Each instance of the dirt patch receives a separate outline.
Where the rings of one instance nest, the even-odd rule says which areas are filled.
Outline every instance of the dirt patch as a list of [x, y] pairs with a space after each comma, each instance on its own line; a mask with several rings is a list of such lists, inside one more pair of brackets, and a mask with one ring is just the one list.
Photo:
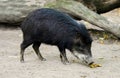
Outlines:
[[25, 63], [20, 63], [19, 55], [20, 47], [19, 47], [22, 40], [22, 34], [20, 29], [2, 29], [1, 27], [0, 32], [0, 72], [0, 78], [40, 78], [119, 78], [120, 76], [120, 42], [114, 42], [110, 44], [100, 44], [98, 40], [94, 40], [93, 44], [92, 45], [92, 51], [95, 62], [102, 65], [102, 67], [92, 69], [84, 65], [79, 63], [79, 62], [75, 57], [71, 55], [71, 53], [67, 51], [67, 54], [68, 58], [71, 63], [70, 65], [63, 65], [60, 60], [59, 56], [59, 52], [57, 48], [55, 46], [51, 46], [43, 44], [42, 44], [40, 48], [42, 55], [48, 60], [46, 61], [40, 61], [31, 47], [27, 48], [25, 54]]

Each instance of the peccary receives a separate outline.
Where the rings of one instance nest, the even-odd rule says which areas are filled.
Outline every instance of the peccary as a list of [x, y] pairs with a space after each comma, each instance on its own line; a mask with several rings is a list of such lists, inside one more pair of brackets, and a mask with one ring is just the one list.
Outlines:
[[29, 45], [33, 44], [33, 48], [38, 56], [40, 60], [45, 60], [41, 54], [39, 50], [39, 48], [41, 44], [42, 43], [46, 44], [53, 45], [57, 46], [60, 52], [60, 56], [62, 63], [67, 64], [69, 64], [69, 62], [66, 56], [66, 49], [70, 50], [70, 51], [73, 55], [79, 59], [81, 59], [84, 63], [89, 64], [93, 62], [92, 59], [91, 47], [92, 39], [86, 28], [84, 24], [80, 24], [78, 23], [72, 18], [68, 15], [66, 14], [53, 9], [47, 8], [41, 8], [43, 9], [38, 9], [32, 12], [27, 16], [23, 22], [22, 21], [21, 27], [23, 34], [23, 41], [21, 45], [21, 50], [20, 54], [21, 56], [20, 61], [23, 62], [24, 60], [24, 51]]

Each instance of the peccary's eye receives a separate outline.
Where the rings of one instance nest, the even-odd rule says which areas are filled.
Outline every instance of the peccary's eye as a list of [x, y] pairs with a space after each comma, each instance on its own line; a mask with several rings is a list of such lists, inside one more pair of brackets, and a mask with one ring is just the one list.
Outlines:
[[81, 46], [78, 46], [74, 47], [77, 51], [83, 51], [84, 50]]
[[84, 50], [84, 46], [83, 46], [79, 43], [77, 43], [75, 48], [77, 49], [75, 50], [82, 51]]
[[83, 51], [85, 50], [81, 47], [79, 47], [79, 51]]

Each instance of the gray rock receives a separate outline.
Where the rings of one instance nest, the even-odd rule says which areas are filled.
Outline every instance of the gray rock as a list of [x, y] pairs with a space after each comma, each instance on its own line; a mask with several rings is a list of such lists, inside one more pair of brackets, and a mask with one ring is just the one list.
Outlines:
[[17, 23], [21, 22], [26, 16], [27, 14], [35, 9], [43, 7], [46, 2], [53, 1], [51, 0], [0, 0], [0, 23], [11, 23], [9, 24]]

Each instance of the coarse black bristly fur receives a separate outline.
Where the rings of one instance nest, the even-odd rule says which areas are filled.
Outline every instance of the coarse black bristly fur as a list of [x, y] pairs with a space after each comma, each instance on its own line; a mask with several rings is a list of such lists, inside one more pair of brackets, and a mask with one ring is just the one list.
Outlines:
[[83, 24], [79, 24], [73, 19], [69, 16], [68, 15], [61, 12], [59, 12], [53, 9], [47, 9], [43, 8], [45, 9], [40, 9], [36, 10], [30, 14], [28, 16], [22, 24], [21, 26], [24, 36], [24, 40], [26, 37], [26, 36], [31, 38], [32, 39], [34, 40], [32, 41], [39, 41], [47, 44], [56, 45], [60, 42], [64, 41], [65, 43], [67, 40], [67, 43], [69, 38], [73, 39], [72, 38], [77, 35], [76, 34], [76, 33], [80, 34], [85, 40], [86, 38], [88, 42], [89, 41], [91, 40], [89, 35], [84, 25]]
[[87, 30], [83, 24], [79, 24], [73, 19], [68, 15], [66, 14], [53, 9], [45, 8], [42, 9], [38, 9], [30, 13], [26, 18], [21, 25], [21, 27], [23, 34], [23, 41], [21, 45], [21, 54], [22, 54], [25, 48], [32, 44], [35, 44], [36, 42], [41, 44], [42, 43], [53, 45], [54, 45], [58, 46], [60, 50], [63, 49], [67, 49], [71, 50], [74, 43], [74, 38], [75, 40], [76, 36], [78, 36], [83, 40], [86, 44], [91, 42], [92, 40]]

